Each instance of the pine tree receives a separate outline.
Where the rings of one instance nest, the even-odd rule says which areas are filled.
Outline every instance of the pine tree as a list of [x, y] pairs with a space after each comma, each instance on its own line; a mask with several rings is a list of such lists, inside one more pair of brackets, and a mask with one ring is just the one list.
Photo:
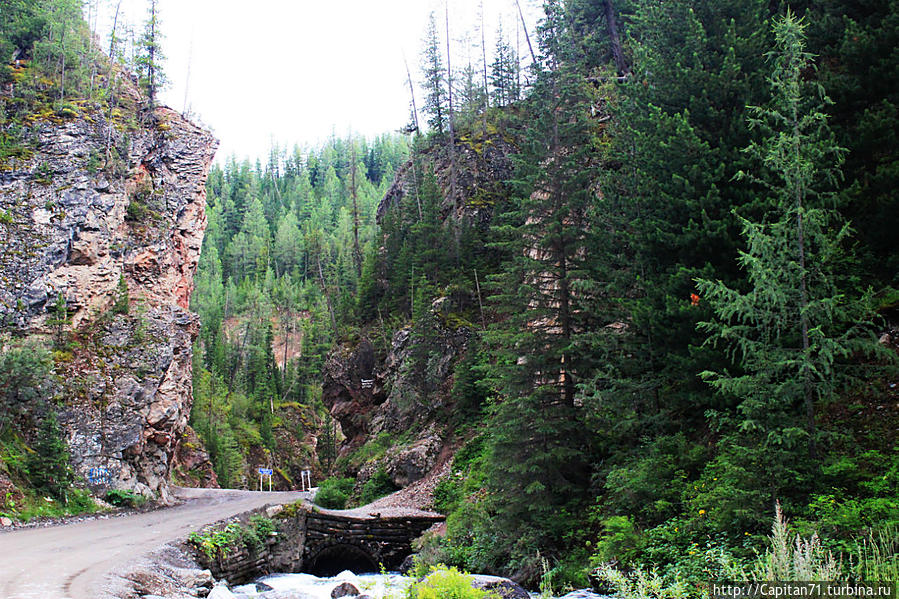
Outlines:
[[497, 40], [494, 61], [491, 65], [490, 83], [492, 87], [492, 93], [493, 105], [502, 107], [517, 101], [520, 95], [519, 82], [519, 58], [515, 50], [504, 36], [501, 22], [497, 32]]
[[582, 291], [588, 286], [589, 234], [588, 216], [593, 202], [592, 181], [595, 177], [591, 88], [570, 59], [570, 41], [561, 2], [546, 2], [547, 17], [540, 29], [541, 65], [526, 111], [529, 119], [517, 165], [516, 190], [511, 211], [503, 216], [504, 225], [494, 228], [502, 247], [512, 256], [493, 283], [497, 291], [491, 299], [505, 320], [490, 329], [486, 339], [496, 358], [491, 370], [492, 383], [505, 397], [492, 410], [490, 480], [501, 504], [497, 516], [510, 534], [509, 543], [521, 543], [513, 552], [519, 556], [528, 540], [536, 547], [559, 546], [568, 513], [584, 498], [587, 466], [581, 414], [574, 397], [579, 379], [591, 374], [591, 356], [580, 347], [584, 334], [591, 328], [588, 298]]
[[30, 480], [37, 490], [52, 496], [67, 503], [67, 492], [74, 480], [74, 475], [68, 461], [69, 457], [67, 445], [62, 437], [62, 432], [55, 409], [49, 408], [38, 430], [34, 451], [28, 458], [27, 465]]

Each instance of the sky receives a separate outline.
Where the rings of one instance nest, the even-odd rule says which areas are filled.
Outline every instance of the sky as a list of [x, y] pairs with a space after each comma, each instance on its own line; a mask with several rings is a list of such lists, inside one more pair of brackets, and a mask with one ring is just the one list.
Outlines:
[[[221, 162], [231, 157], [265, 160], [273, 143], [282, 148], [316, 145], [332, 135], [360, 134], [370, 137], [402, 128], [409, 122], [409, 94], [404, 61], [405, 55], [415, 80], [419, 79], [420, 53], [429, 13], [436, 10], [443, 28], [444, 2], [448, 1], [455, 67], [468, 60], [468, 46], [463, 40], [467, 32], [481, 40], [474, 30], [479, 21], [478, 0], [159, 0], [169, 85], [160, 96], [163, 103], [179, 111], [189, 110], [194, 120], [212, 130], [221, 142], [217, 160]], [[514, 0], [483, 0], [489, 62], [495, 42], [494, 33], [500, 20], [513, 39], [519, 20]], [[137, 27], [145, 18], [149, 0], [122, 0], [122, 14], [128, 22]], [[102, 0], [95, 23], [100, 36], [107, 36], [117, 0]], [[520, 0], [531, 32], [541, 15], [538, 0]], [[527, 54], [524, 38], [519, 35], [523, 55]]]

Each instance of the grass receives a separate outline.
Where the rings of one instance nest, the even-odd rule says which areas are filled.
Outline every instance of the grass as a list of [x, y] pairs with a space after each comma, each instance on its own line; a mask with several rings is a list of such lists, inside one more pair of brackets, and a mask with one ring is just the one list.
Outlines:
[[2, 515], [23, 522], [28, 522], [41, 519], [53, 519], [95, 513], [101, 510], [87, 491], [72, 488], [68, 493], [68, 501], [64, 502], [36, 494], [30, 491], [24, 493], [25, 498], [21, 505], [11, 510], [0, 513]]
[[[778, 505], [765, 553], [752, 561], [742, 563], [732, 558], [720, 564], [720, 574], [714, 578], [738, 581], [836, 581], [850, 579], [855, 580], [896, 582], [899, 578], [899, 528], [891, 524], [869, 533], [859, 541], [856, 550], [847, 556], [835, 555], [826, 548], [816, 533], [804, 538], [794, 533]], [[655, 569], [638, 568], [626, 574], [608, 564], [604, 564], [594, 571], [595, 576], [623, 599], [656, 599], [707, 598], [709, 594], [706, 583], [710, 577], [701, 580], [689, 580], [676, 569], [663, 575]]]

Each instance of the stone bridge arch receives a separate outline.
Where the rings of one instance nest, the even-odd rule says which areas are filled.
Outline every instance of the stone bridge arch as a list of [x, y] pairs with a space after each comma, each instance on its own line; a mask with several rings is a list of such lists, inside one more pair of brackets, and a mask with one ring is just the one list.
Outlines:
[[333, 577], [345, 570], [356, 572], [377, 572], [382, 561], [376, 550], [364, 544], [352, 544], [337, 539], [318, 545], [309, 556], [304, 559], [304, 571], [319, 577]]
[[[194, 554], [203, 566], [210, 569], [216, 578], [225, 578], [236, 585], [247, 582], [263, 574], [275, 572], [302, 572], [320, 575], [334, 575], [344, 570], [351, 570], [357, 573], [378, 571], [382, 566], [388, 570], [396, 570], [413, 551], [412, 542], [434, 524], [444, 521], [444, 517], [438, 514], [411, 509], [391, 509], [387, 515], [365, 508], [343, 511], [322, 509], [307, 502], [299, 502], [288, 506], [269, 507], [265, 512], [276, 520], [277, 533], [265, 540], [261, 547], [237, 547], [226, 555], [212, 558], [197, 550]], [[247, 512], [239, 518], [246, 524], [252, 514]]]
[[412, 553], [412, 542], [435, 523], [444, 521], [441, 515], [413, 511], [385, 516], [378, 514], [368, 514], [357, 511], [313, 510], [306, 513], [302, 571], [314, 574], [331, 573], [336, 574], [345, 569], [355, 570], [351, 567], [340, 567], [341, 563], [352, 564], [357, 567], [375, 566], [367, 571], [377, 571], [382, 566], [389, 570], [398, 568], [406, 557]]

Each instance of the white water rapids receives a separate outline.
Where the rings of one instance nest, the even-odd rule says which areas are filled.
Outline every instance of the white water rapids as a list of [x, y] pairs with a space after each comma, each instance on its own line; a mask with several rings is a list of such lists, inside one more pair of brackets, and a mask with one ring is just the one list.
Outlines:
[[[348, 582], [373, 599], [403, 599], [406, 589], [415, 579], [395, 573], [381, 574], [355, 574], [349, 571], [344, 571], [334, 577], [323, 578], [308, 574], [277, 574], [263, 577], [256, 581], [265, 585], [262, 589], [270, 588], [279, 591], [290, 591], [306, 599], [330, 599], [332, 590], [341, 583]], [[238, 599], [242, 596], [253, 598], [263, 593], [254, 583], [235, 587], [232, 591]], [[608, 599], [588, 590], [570, 592], [558, 599]], [[536, 598], [540, 595], [532, 593], [532, 597]]]

